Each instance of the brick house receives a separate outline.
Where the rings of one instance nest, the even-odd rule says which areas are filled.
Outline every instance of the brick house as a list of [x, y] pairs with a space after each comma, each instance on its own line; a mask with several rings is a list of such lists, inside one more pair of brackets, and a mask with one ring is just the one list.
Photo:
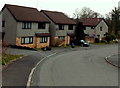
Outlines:
[[108, 33], [108, 27], [104, 19], [102, 18], [87, 18], [83, 20], [83, 26], [85, 27], [84, 32], [85, 34], [89, 35], [89, 39], [93, 38], [93, 40], [94, 42], [94, 38], [98, 37], [100, 40], [104, 37], [105, 37], [104, 33], [105, 35], [107, 31]]
[[5, 33], [4, 38], [4, 43], [5, 41], [8, 45], [12, 45], [23, 46], [34, 48], [39, 48], [47, 46], [49, 46], [50, 42], [50, 38], [49, 27], [50, 21], [43, 16], [36, 8], [27, 7], [14, 5], [5, 4], [4, 7], [3, 7], [1, 12], [2, 16], [2, 31]]
[[48, 18], [51, 23], [50, 24], [51, 41], [51, 44], [54, 45], [53, 42], [54, 44], [54, 42], [57, 38], [61, 40], [64, 40], [65, 45], [66, 44], [71, 44], [69, 43], [73, 40], [74, 36], [75, 29], [76, 23], [65, 15], [65, 14], [61, 12], [53, 11], [42, 10], [40, 11], [45, 17], [46, 15], [47, 20]]

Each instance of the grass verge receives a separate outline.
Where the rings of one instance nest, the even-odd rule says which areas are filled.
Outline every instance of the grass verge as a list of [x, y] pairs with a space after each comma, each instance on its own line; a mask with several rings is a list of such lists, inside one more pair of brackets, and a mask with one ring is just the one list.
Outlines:
[[0, 61], [2, 65], [5, 65], [9, 63], [10, 61], [15, 60], [23, 56], [24, 55], [13, 55], [7, 54], [3, 54], [2, 57], [2, 61]]

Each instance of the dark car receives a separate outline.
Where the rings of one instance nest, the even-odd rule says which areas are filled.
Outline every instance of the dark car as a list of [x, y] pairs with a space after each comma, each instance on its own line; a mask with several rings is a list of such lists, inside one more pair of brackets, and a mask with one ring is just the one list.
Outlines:
[[44, 51], [51, 50], [51, 47], [46, 46], [47, 47], [40, 48]]
[[80, 46], [89, 47], [90, 45], [89, 41], [80, 40], [79, 44]]

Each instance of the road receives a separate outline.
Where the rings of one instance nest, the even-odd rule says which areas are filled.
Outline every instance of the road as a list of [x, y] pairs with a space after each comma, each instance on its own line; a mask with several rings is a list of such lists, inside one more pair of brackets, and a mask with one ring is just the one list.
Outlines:
[[116, 44], [112, 44], [114, 45], [106, 45], [101, 47], [83, 48], [79, 48], [75, 50], [66, 52], [63, 52], [51, 57], [39, 64], [35, 71], [33, 75], [31, 86], [117, 86], [118, 84], [118, 68], [115, 67], [105, 62], [104, 58], [107, 56], [118, 53], [118, 45]]

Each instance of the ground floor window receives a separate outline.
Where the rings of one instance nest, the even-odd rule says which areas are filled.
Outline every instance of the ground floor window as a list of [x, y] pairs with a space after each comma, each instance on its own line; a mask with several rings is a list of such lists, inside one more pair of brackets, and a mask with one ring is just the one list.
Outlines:
[[21, 40], [21, 44], [29, 44], [33, 43], [33, 37], [22, 37]]
[[40, 37], [40, 43], [47, 43], [47, 41], [48, 37]]
[[59, 36], [57, 37], [61, 40], [65, 40], [65, 36]]

